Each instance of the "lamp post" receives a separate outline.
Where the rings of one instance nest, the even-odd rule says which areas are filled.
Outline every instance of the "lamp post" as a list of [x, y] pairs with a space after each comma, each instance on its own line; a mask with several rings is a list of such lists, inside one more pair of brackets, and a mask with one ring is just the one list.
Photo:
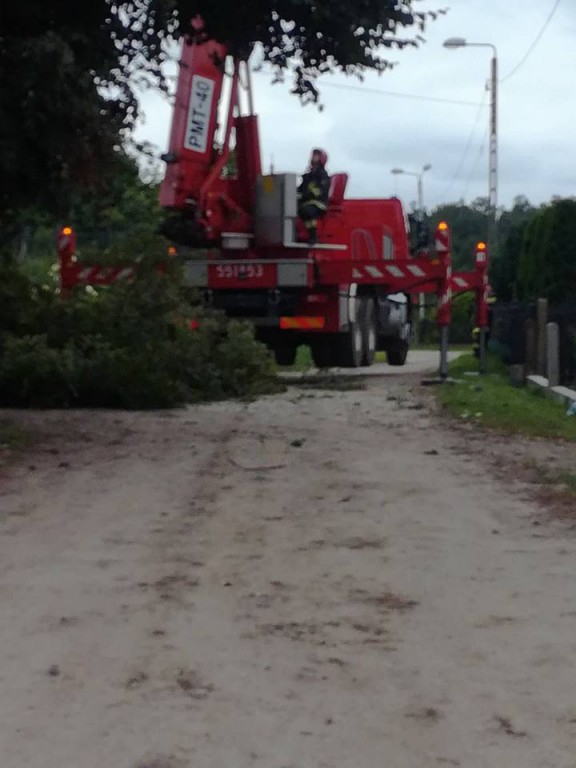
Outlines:
[[425, 172], [426, 172], [432, 168], [432, 164], [425, 164], [420, 172], [408, 171], [397, 167], [392, 169], [391, 172], [394, 175], [408, 175], [417, 178], [417, 188], [418, 210], [423, 214], [424, 210], [423, 195], [423, 187], [422, 178]]
[[[417, 180], [417, 201], [418, 211], [423, 221], [424, 217], [423, 184], [422, 179], [424, 174], [432, 168], [432, 164], [427, 164], [422, 167], [421, 172], [407, 171], [398, 167], [393, 168], [390, 172], [394, 175], [406, 175], [415, 177]], [[426, 305], [425, 307], [425, 294], [420, 293], [418, 302], [419, 304], [419, 313], [418, 313], [420, 324], [425, 320]], [[418, 337], [420, 336], [420, 328], [416, 328], [416, 332]]]
[[490, 108], [490, 142], [489, 165], [489, 214], [488, 241], [490, 248], [490, 253], [495, 254], [497, 246], [497, 217], [498, 195], [498, 60], [496, 47], [490, 43], [483, 43], [469, 42], [464, 38], [454, 37], [447, 39], [444, 43], [444, 47], [451, 49], [466, 47], [477, 47], [490, 48], [492, 52], [490, 86], [491, 99]]

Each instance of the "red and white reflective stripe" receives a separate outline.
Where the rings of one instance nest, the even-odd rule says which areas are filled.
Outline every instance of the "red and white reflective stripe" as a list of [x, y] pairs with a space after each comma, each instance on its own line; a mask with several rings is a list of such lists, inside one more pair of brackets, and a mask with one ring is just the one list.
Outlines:
[[393, 277], [397, 278], [401, 278], [406, 276], [404, 270], [397, 266], [386, 266], [386, 272]]
[[436, 252], [446, 252], [448, 249], [447, 243], [442, 240], [438, 237], [435, 242], [435, 248]]
[[440, 307], [444, 307], [451, 304], [452, 298], [452, 292], [451, 288], [449, 288], [443, 292], [440, 297]]
[[395, 265], [389, 265], [377, 267], [372, 265], [363, 267], [353, 267], [352, 274], [352, 279], [362, 279], [367, 277], [372, 278], [382, 278], [388, 275], [396, 279], [415, 277], [427, 277], [426, 273], [420, 266], [413, 264], [408, 264], [402, 267]]
[[302, 330], [319, 330], [324, 328], [326, 324], [326, 321], [324, 317], [315, 317], [300, 316], [296, 317], [280, 317], [280, 328], [287, 330], [299, 329]]
[[78, 281], [86, 281], [90, 279], [93, 279], [98, 272], [98, 268], [87, 268], [81, 269], [78, 273]]
[[442, 285], [442, 291], [439, 296], [438, 317], [438, 325], [449, 325], [451, 320], [451, 313], [452, 291], [451, 286], [452, 270], [450, 265], [447, 265], [446, 278]]
[[77, 281], [89, 283], [92, 282], [108, 282], [112, 283], [135, 276], [135, 269], [125, 267], [121, 268], [113, 267], [104, 268], [96, 267], [84, 267], [79, 270], [77, 276]]
[[448, 229], [442, 229], [438, 228], [436, 231], [435, 244], [435, 249], [437, 253], [445, 253], [449, 251], [450, 241], [450, 234]]
[[457, 288], [464, 289], [470, 289], [474, 286], [469, 281], [463, 278], [456, 276], [452, 278], [452, 282]]
[[121, 280], [129, 278], [134, 276], [135, 273], [134, 268], [124, 268], [119, 271], [116, 277], [117, 280]]
[[426, 276], [426, 274], [419, 266], [415, 265], [410, 265], [410, 263], [407, 267], [408, 271], [413, 275], [417, 277], [422, 277]]

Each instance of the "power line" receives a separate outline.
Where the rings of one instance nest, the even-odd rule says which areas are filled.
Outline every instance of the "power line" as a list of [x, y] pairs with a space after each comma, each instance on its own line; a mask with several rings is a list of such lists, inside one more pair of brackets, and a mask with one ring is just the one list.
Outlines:
[[478, 107], [477, 102], [473, 102], [436, 97], [391, 91], [385, 91], [380, 89], [368, 88], [361, 86], [356, 86], [344, 84], [329, 83], [325, 82], [319, 86], [347, 90], [352, 90], [370, 94], [401, 98], [414, 100], [427, 101], [457, 105]]
[[[413, 100], [425, 101], [457, 105], [478, 107], [477, 102], [472, 102], [460, 100], [442, 98], [418, 94], [412, 94], [366, 87], [347, 84], [337, 83], [319, 82], [318, 85], [320, 89], [325, 87], [344, 90], [356, 91], [367, 94], [392, 97]], [[261, 70], [256, 70], [257, 74], [271, 74]]]
[[560, 4], [561, 0], [555, 0], [553, 7], [541, 29], [524, 56], [520, 61], [504, 78], [500, 80], [500, 83], [504, 83], [514, 75], [523, 65], [537, 46], [539, 42], [553, 18]]
[[486, 141], [488, 134], [488, 126], [487, 126], [480, 146], [477, 154], [473, 164], [471, 168], [470, 174], [466, 183], [463, 195], [464, 201], [468, 192], [469, 187], [471, 183], [479, 161], [483, 154], [485, 149]]
[[441, 199], [445, 199], [460, 175], [472, 143], [480, 117], [485, 106], [486, 91], [484, 91], [482, 99], [478, 105], [478, 109], [471, 132], [453, 177], [444, 190], [440, 197]]

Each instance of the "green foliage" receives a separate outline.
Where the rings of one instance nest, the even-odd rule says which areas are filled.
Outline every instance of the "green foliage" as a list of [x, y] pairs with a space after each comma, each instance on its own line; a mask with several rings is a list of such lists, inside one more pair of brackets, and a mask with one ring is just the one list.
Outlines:
[[521, 250], [518, 258], [517, 281], [518, 292], [521, 299], [532, 300], [542, 296], [553, 302], [559, 302], [576, 297], [576, 200], [565, 199], [556, 201], [538, 211], [525, 227]]
[[443, 220], [449, 223], [452, 235], [452, 252], [453, 270], [469, 270], [474, 268], [474, 259], [476, 246], [479, 241], [486, 240], [488, 225], [486, 198], [479, 198], [468, 205], [462, 203], [453, 203], [440, 206], [432, 212], [432, 226], [435, 228], [439, 222]]
[[[490, 282], [499, 301], [510, 301], [518, 297], [519, 293], [517, 282], [520, 259], [528, 229], [539, 210], [533, 207], [525, 196], [519, 195], [514, 200], [511, 210], [501, 210], [498, 222], [498, 247], [496, 253], [490, 253]], [[463, 203], [443, 205], [434, 210], [431, 217], [434, 227], [441, 219], [449, 222], [452, 233], [452, 243], [453, 269], [458, 270], [474, 270], [474, 256], [477, 242], [487, 239], [489, 210], [487, 198], [478, 198], [469, 205]]]
[[[165, 274], [159, 274], [152, 263], [140, 267], [140, 278], [132, 285], [120, 285], [95, 291], [78, 290], [68, 301], [62, 302], [50, 291], [40, 291], [13, 269], [4, 273], [0, 298], [12, 298], [12, 308], [18, 308], [18, 300], [24, 296], [26, 310], [16, 314], [2, 336], [0, 350], [0, 405], [19, 407], [77, 407], [162, 408], [192, 402], [230, 397], [252, 396], [277, 389], [272, 360], [267, 350], [255, 340], [252, 327], [239, 322], [229, 323], [222, 314], [203, 312], [180, 288], [175, 266]], [[200, 327], [191, 332], [188, 322], [196, 318]]]
[[0, 468], [5, 466], [16, 456], [18, 452], [27, 447], [32, 442], [32, 435], [20, 427], [16, 420], [2, 418], [0, 421]]
[[[467, 373], [477, 373], [479, 364], [477, 359], [472, 353], [460, 356], [450, 363], [450, 373], [452, 377], [458, 378]], [[497, 355], [488, 354], [486, 360], [486, 369], [488, 374], [506, 375], [507, 370], [505, 365]]]
[[255, 0], [215, 3], [210, 0], [177, 0], [176, 4], [180, 20], [186, 20], [198, 13], [204, 21], [206, 34], [227, 44], [244, 56], [256, 40], [260, 42], [263, 58], [280, 71], [294, 67], [294, 60], [299, 62], [295, 92], [306, 100], [316, 101], [318, 94], [309, 79], [323, 72], [340, 70], [350, 74], [360, 74], [367, 69], [385, 71], [395, 65], [381, 52], [386, 49], [402, 49], [408, 46], [417, 47], [424, 41], [423, 34], [426, 21], [446, 12], [445, 8], [435, 11], [420, 5], [419, 0], [405, 0], [400, 3], [383, 0], [365, 0], [359, 4], [340, 0], [317, 0], [313, 3], [296, 0], [276, 0], [270, 4]]
[[458, 419], [503, 432], [576, 441], [576, 419], [566, 416], [566, 407], [545, 398], [540, 394], [523, 387], [513, 387], [508, 380], [505, 367], [497, 358], [488, 355], [488, 374], [481, 377], [465, 375], [478, 370], [478, 361], [471, 355], [460, 357], [450, 365], [450, 373], [459, 383], [438, 387], [435, 392], [439, 401], [448, 414]]
[[495, 293], [500, 301], [508, 302], [518, 297], [517, 278], [519, 260], [527, 227], [537, 211], [524, 196], [516, 196], [512, 209], [502, 211], [498, 224], [498, 236], [499, 244], [497, 253], [491, 260], [490, 278]]
[[475, 297], [473, 293], [468, 292], [454, 296], [452, 302], [452, 320], [450, 328], [450, 341], [456, 343], [471, 343], [473, 329], [475, 325]]
[[[61, 220], [69, 216], [79, 196], [90, 190], [95, 199], [106, 195], [111, 181], [119, 177], [118, 166], [124, 162], [121, 148], [129, 142], [140, 111], [135, 88], [155, 87], [170, 90], [162, 70], [172, 48], [166, 42], [193, 32], [189, 21], [199, 13], [205, 18], [207, 33], [227, 42], [234, 52], [246, 55], [258, 41], [264, 58], [280, 71], [294, 67], [294, 57], [300, 60], [295, 91], [304, 99], [317, 93], [309, 78], [329, 68], [357, 74], [367, 68], [382, 70], [392, 65], [381, 55], [382, 47], [399, 48], [421, 44], [424, 21], [436, 14], [416, 10], [417, 0], [390, 3], [386, 0], [367, 0], [359, 5], [347, 2], [287, 0], [263, 3], [259, 0], [209, 2], [205, 0], [95, 0], [79, 4], [73, 0], [22, 0], [3, 7], [0, 29], [0, 70], [3, 76], [0, 97], [0, 163], [3, 171], [0, 189], [0, 251], [5, 250], [19, 234], [22, 211], [32, 208], [45, 211]], [[403, 37], [400, 31], [412, 28], [416, 31]], [[107, 218], [115, 218], [113, 209]]]
[[120, 242], [125, 251], [131, 241], [155, 234], [164, 216], [158, 202], [158, 184], [141, 181], [137, 163], [133, 158], [125, 154], [117, 155], [115, 172], [96, 196], [91, 191], [75, 194], [67, 223], [73, 225], [77, 231], [79, 248], [88, 245], [104, 249]]
[[[471, 292], [453, 295], [452, 304], [452, 320], [450, 326], [450, 345], [471, 345], [475, 316], [475, 295]], [[440, 329], [436, 320], [436, 307], [429, 307], [426, 311], [426, 316], [424, 320], [419, 322], [419, 330], [418, 335], [419, 345], [426, 347], [439, 348], [440, 340]]]

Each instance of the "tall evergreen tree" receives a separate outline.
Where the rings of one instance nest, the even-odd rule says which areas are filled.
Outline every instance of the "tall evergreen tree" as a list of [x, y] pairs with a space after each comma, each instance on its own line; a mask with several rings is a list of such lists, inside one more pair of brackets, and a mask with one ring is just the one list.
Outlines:
[[517, 281], [520, 298], [532, 300], [539, 297], [545, 297], [554, 302], [559, 302], [576, 297], [576, 200], [565, 199], [556, 201], [539, 211], [527, 226], [519, 259]]

